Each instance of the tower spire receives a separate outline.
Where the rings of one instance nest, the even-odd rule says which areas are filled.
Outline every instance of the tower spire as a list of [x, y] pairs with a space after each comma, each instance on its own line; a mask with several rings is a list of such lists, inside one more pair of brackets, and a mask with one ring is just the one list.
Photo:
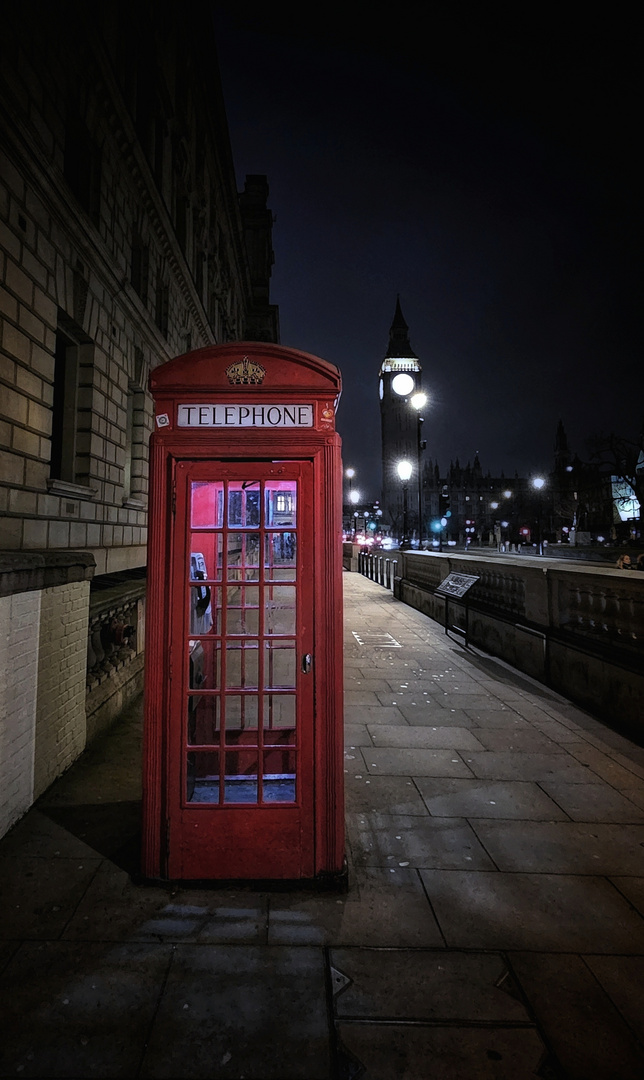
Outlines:
[[409, 329], [402, 313], [399, 294], [397, 297], [396, 305], [394, 317], [390, 329], [389, 343], [385, 358], [412, 358], [417, 359], [417, 356], [413, 350], [409, 341]]

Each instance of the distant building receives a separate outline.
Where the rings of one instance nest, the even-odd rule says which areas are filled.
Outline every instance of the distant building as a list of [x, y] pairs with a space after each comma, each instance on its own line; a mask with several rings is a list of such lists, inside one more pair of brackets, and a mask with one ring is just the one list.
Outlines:
[[0, 676], [0, 834], [81, 752], [88, 737], [118, 711], [141, 683], [143, 636], [143, 576], [147, 536], [148, 441], [153, 419], [147, 384], [150, 369], [189, 349], [237, 339], [279, 341], [277, 308], [269, 303], [272, 219], [265, 176], [250, 176], [238, 197], [218, 72], [209, 6], [201, 3], [46, 3], [27, 0], [2, 9], [3, 64], [0, 70], [0, 459], [0, 630], [4, 643]]
[[452, 541], [460, 545], [497, 545], [502, 542], [516, 544], [522, 541], [521, 528], [534, 530], [532, 501], [529, 497], [527, 482], [516, 475], [511, 481], [502, 474], [498, 478], [483, 472], [477, 453], [473, 461], [462, 468], [458, 459], [442, 475], [438, 464], [429, 459], [423, 473], [423, 495], [424, 529], [427, 536], [447, 542]]

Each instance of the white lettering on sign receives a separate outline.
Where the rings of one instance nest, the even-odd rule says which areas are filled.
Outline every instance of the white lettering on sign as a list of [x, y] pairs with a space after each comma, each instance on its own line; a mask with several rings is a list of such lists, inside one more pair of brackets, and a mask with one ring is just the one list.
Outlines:
[[313, 406], [301, 404], [288, 405], [284, 404], [251, 404], [247, 405], [235, 404], [179, 404], [178, 409], [178, 427], [313, 427]]

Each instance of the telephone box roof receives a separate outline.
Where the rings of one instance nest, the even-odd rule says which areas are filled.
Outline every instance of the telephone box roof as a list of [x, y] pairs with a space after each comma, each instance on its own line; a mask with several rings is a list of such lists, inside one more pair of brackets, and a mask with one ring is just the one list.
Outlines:
[[187, 388], [217, 391], [233, 391], [241, 384], [253, 384], [266, 390], [292, 390], [338, 396], [342, 386], [341, 373], [336, 366], [316, 356], [289, 347], [268, 343], [239, 341], [198, 349], [176, 357], [151, 370], [149, 383], [151, 392], [166, 393], [182, 392]]

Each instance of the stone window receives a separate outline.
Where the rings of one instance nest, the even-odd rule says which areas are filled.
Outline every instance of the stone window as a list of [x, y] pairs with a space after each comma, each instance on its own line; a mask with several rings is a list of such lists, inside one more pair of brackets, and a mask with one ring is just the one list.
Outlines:
[[149, 283], [149, 245], [143, 241], [139, 229], [134, 228], [132, 238], [130, 277], [131, 284], [143, 303], [147, 303]]
[[155, 306], [155, 323], [162, 334], [167, 338], [169, 319], [169, 284], [163, 280], [161, 273], [159, 273], [157, 280]]
[[123, 489], [123, 504], [127, 506], [139, 507], [144, 505], [147, 493], [147, 457], [146, 452], [147, 432], [145, 422], [145, 393], [140, 387], [130, 382], [127, 396], [125, 446], [126, 453], [124, 466]]
[[50, 479], [76, 485], [87, 486], [89, 482], [89, 444], [91, 433], [91, 411], [79, 409], [79, 385], [87, 382], [91, 385], [94, 354], [93, 345], [76, 325], [61, 313], [56, 334], [51, 446]]
[[100, 215], [101, 156], [99, 148], [93, 140], [86, 126], [80, 118], [72, 115], [68, 122], [65, 133], [64, 168], [64, 176], [75, 197], [96, 225], [99, 221]]

